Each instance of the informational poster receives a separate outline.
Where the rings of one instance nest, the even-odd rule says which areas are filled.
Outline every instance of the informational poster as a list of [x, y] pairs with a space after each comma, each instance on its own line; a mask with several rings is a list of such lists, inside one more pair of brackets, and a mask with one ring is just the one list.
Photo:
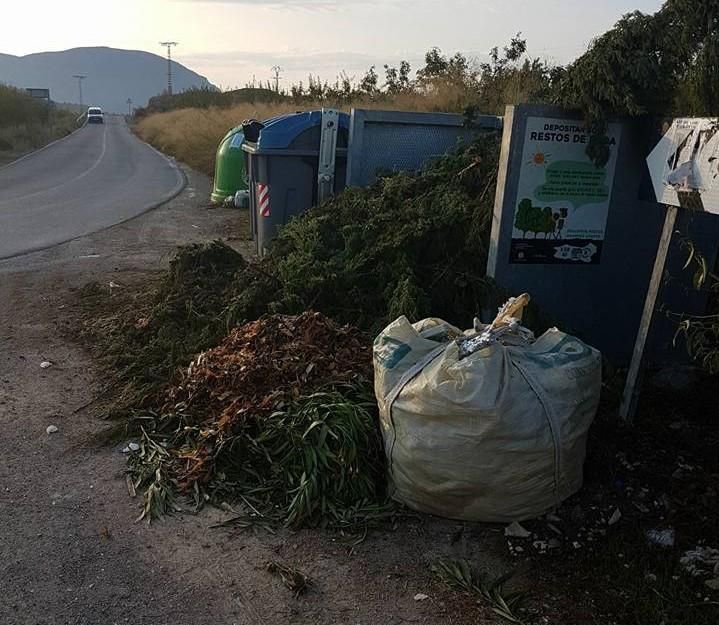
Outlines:
[[621, 129], [618, 124], [610, 124], [608, 130], [610, 156], [606, 165], [598, 166], [585, 154], [590, 135], [581, 121], [537, 117], [528, 117], [522, 152], [522, 163], [519, 177], [517, 201], [514, 211], [510, 264], [565, 264], [588, 265], [600, 262], [615, 172]]
[[682, 118], [676, 119], [647, 159], [649, 169], [657, 201], [668, 205], [695, 209], [719, 214], [719, 120], [707, 118]]

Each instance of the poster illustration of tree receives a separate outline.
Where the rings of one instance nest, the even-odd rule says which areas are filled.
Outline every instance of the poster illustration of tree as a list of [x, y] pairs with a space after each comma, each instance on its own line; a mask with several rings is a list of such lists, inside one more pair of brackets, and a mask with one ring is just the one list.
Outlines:
[[613, 184], [621, 130], [619, 124], [609, 124], [608, 133], [610, 156], [606, 164], [598, 167], [586, 154], [589, 136], [582, 122], [573, 120], [529, 117], [526, 125], [513, 226], [510, 263], [539, 264], [598, 264], [600, 260]]

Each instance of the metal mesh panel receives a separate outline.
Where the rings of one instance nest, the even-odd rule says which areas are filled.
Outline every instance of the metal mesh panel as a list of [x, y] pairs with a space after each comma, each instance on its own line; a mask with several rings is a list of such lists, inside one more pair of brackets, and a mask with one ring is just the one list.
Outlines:
[[363, 148], [360, 168], [362, 181], [366, 184], [373, 182], [378, 174], [385, 172], [406, 171], [415, 171], [421, 169], [425, 163], [452, 150], [456, 146], [459, 139], [467, 134], [466, 130], [460, 127], [444, 126], [396, 124], [381, 122], [367, 122], [364, 127]]

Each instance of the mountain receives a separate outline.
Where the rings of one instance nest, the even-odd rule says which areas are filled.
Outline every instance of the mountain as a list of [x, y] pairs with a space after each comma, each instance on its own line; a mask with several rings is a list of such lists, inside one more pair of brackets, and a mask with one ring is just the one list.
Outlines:
[[[0, 82], [19, 87], [49, 88], [51, 99], [56, 102], [79, 103], [78, 81], [72, 75], [85, 73], [88, 77], [82, 81], [83, 102], [85, 106], [97, 105], [110, 112], [127, 112], [127, 99], [131, 98], [135, 107], [145, 106], [150, 98], [165, 91], [167, 87], [167, 59], [158, 55], [142, 51], [117, 49], [105, 47], [85, 47], [56, 52], [42, 52], [19, 57], [0, 53]], [[173, 91], [178, 92], [191, 87], [216, 89], [206, 78], [173, 61], [172, 65]]]

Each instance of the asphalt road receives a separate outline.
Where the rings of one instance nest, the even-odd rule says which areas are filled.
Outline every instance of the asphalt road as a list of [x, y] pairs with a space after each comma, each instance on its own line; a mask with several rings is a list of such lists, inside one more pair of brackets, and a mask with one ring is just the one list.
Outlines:
[[122, 117], [107, 115], [105, 125], [88, 125], [71, 136], [0, 169], [0, 260], [53, 246], [103, 229], [136, 216], [172, 197], [181, 190], [184, 180], [182, 174], [169, 160], [133, 135]]

